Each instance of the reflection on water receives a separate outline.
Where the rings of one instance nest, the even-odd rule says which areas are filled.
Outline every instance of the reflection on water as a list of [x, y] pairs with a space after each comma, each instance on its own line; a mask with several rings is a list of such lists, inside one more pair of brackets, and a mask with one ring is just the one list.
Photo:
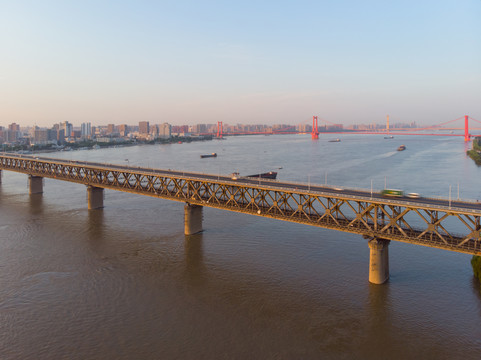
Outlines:
[[464, 142], [464, 149], [465, 157], [468, 158], [467, 151], [471, 149], [472, 149], [472, 142], [466, 141], [468, 142]]
[[480, 306], [479, 308], [481, 312], [481, 283], [479, 279], [477, 279], [473, 274], [473, 280], [472, 278], [473, 286], [473, 291], [478, 297], [480, 301]]

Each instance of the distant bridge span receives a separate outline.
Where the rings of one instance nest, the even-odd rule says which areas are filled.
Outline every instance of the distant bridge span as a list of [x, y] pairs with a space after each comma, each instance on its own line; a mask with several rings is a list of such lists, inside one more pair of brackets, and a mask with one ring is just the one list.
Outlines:
[[[313, 116], [312, 128], [311, 135], [313, 140], [319, 139], [319, 134], [356, 134], [395, 135], [402, 135], [441, 136], [449, 136], [464, 137], [465, 141], [469, 141], [473, 137], [478, 135], [469, 133], [473, 130], [480, 130], [481, 128], [469, 128], [469, 119], [478, 123], [481, 122], [467, 115], [465, 116], [436, 125], [420, 128], [389, 128], [389, 120], [387, 120], [386, 129], [370, 130], [357, 130], [335, 131], [336, 127], [340, 130], [339, 124], [335, 124], [324, 119], [323, 120], [326, 124], [325, 126], [319, 126], [318, 121], [318, 116]], [[224, 136], [251, 135], [270, 135], [307, 133], [304, 131], [299, 131], [295, 130], [296, 126], [290, 126], [278, 129], [273, 129], [269, 131], [241, 131], [223, 132], [223, 127], [222, 122], [218, 122], [217, 127], [217, 134], [209, 133], [202, 133], [199, 135], [211, 135], [220, 138]], [[445, 125], [458, 121], [464, 119], [464, 127], [445, 127]], [[464, 130], [464, 134], [454, 134], [440, 133], [437, 131], [449, 131], [452, 130]], [[327, 131], [327, 125], [328, 123], [334, 127], [333, 131]], [[432, 131], [428, 134], [426, 131]], [[321, 130], [324, 127], [324, 131]]]
[[389, 278], [388, 257], [388, 241], [398, 241], [481, 256], [481, 205], [476, 202], [452, 201], [448, 199], [421, 198], [417, 199], [403, 198], [385, 198], [374, 192], [301, 183], [285, 182], [253, 178], [238, 178], [234, 180], [228, 176], [97, 163], [81, 161], [73, 161], [31, 156], [4, 154], [0, 157], [0, 169], [28, 174], [31, 194], [43, 192], [43, 177], [87, 185], [89, 210], [103, 207], [103, 188], [177, 201], [185, 202], [185, 233], [188, 235], [202, 231], [202, 208], [208, 207], [265, 217], [358, 234], [369, 240], [371, 251], [370, 282], [383, 283]]

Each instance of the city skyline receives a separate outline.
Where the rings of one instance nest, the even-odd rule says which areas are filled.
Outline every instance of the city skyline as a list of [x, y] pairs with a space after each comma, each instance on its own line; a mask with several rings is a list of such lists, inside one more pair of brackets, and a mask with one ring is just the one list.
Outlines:
[[[168, 140], [174, 137], [188, 138], [211, 137], [221, 137], [231, 135], [285, 134], [298, 133], [304, 134], [314, 132], [311, 124], [299, 124], [295, 125], [285, 124], [276, 124], [272, 125], [262, 124], [224, 124], [220, 121], [216, 124], [172, 125], [168, 123], [158, 124], [151, 124], [147, 121], [141, 121], [137, 125], [113, 124], [94, 126], [89, 122], [83, 123], [78, 127], [71, 123], [64, 121], [47, 127], [31, 126], [22, 126], [13, 122], [6, 127], [0, 126], [0, 144], [4, 146], [32, 146], [63, 147], [65, 143], [76, 143], [95, 140], [102, 143], [115, 143], [135, 140], [144, 141]], [[417, 123], [376, 124], [355, 124], [345, 127], [341, 124], [318, 124], [317, 130], [329, 132], [348, 131], [382, 131], [410, 129], [417, 128]]]
[[357, 123], [383, 123], [388, 113], [394, 122], [431, 125], [455, 119], [467, 114], [481, 121], [481, 66], [479, 62], [481, 55], [481, 1], [379, 2], [358, 3], [353, 1], [327, 2], [246, 2], [238, 3], [180, 1], [175, 3], [140, 1], [134, 3], [55, 1], [40, 2], [21, 0], [2, 4], [0, 15], [0, 43], [3, 55], [0, 59], [0, 125], [6, 126], [11, 123], [44, 127], [64, 121], [79, 124], [89, 122], [98, 126], [146, 121], [154, 124], [191, 125], [202, 123], [289, 124], [309, 123], [312, 115], [347, 126]]
[[[304, 128], [312, 128], [312, 118], [311, 120], [296, 124], [290, 123], [277, 124], [233, 123], [225, 123], [221, 122], [213, 123], [205, 123], [183, 124], [177, 125], [166, 122], [162, 123], [157, 122], [141, 121], [135, 124], [116, 123], [100, 124], [96, 124], [88, 121], [80, 123], [72, 123], [68, 121], [64, 121], [59, 123], [52, 123], [41, 126], [36, 124], [30, 125], [26, 125], [14, 122], [6, 125], [0, 125], [0, 130], [13, 127], [24, 130], [36, 128], [43, 129], [56, 128], [67, 125], [74, 129], [90, 132], [86, 129], [99, 128], [111, 129], [125, 127], [139, 129], [140, 133], [149, 133], [149, 127], [156, 126], [161, 126], [166, 124], [177, 127], [192, 128], [217, 128], [220, 126], [224, 128], [232, 128], [241, 127], [246, 128], [251, 127], [274, 128], [292, 127], [297, 129]], [[385, 122], [359, 123], [352, 123], [346, 126], [342, 123], [337, 124], [319, 121], [318, 128], [330, 127], [334, 127], [350, 129], [357, 128], [375, 128], [379, 129], [396, 128], [402, 127], [407, 128], [418, 127], [423, 124], [417, 124], [415, 121], [410, 123], [395, 122], [391, 122], [389, 126], [385, 118]], [[460, 118], [457, 120], [463, 120], [465, 118]], [[202, 131], [193, 131], [197, 133]], [[211, 132], [215, 132], [213, 129]]]

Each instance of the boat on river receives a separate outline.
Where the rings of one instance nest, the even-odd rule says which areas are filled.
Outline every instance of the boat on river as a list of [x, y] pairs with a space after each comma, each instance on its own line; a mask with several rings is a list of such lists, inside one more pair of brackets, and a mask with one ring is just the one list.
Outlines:
[[342, 141], [338, 138], [336, 139], [329, 140], [329, 142], [338, 142]]
[[217, 157], [217, 153], [212, 153], [210, 154], [205, 154], [199, 156], [202, 158], [204, 158]]
[[397, 149], [397, 151], [402, 151], [406, 149], [406, 146], [404, 145], [400, 145]]

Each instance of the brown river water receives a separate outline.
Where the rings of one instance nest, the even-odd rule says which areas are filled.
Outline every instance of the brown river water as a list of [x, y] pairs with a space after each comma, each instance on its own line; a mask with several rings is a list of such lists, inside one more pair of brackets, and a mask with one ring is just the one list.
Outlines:
[[[390, 281], [382, 286], [368, 283], [369, 248], [366, 240], [357, 235], [208, 208], [204, 208], [204, 233], [188, 237], [183, 234], [183, 203], [112, 191], [105, 191], [104, 209], [87, 211], [85, 186], [46, 178], [42, 195], [28, 195], [26, 175], [3, 171], [0, 189], [0, 359], [479, 359], [481, 352], [481, 287], [473, 278], [469, 255], [394, 242], [390, 246]], [[384, 140], [382, 136], [341, 135], [341, 142], [331, 143], [325, 134], [316, 142], [307, 135], [239, 137], [225, 140], [166, 145], [151, 145], [41, 154], [48, 157], [226, 174], [238, 171], [242, 175], [277, 169], [279, 179], [369, 189], [372, 181], [375, 189], [382, 189], [385, 185], [428, 196], [449, 196], [469, 199], [481, 199], [481, 170], [464, 154], [467, 147], [461, 138], [423, 137], [397, 137]], [[200, 159], [199, 154], [218, 153], [216, 158]], [[400, 144], [406, 144], [405, 152], [395, 151]]]

